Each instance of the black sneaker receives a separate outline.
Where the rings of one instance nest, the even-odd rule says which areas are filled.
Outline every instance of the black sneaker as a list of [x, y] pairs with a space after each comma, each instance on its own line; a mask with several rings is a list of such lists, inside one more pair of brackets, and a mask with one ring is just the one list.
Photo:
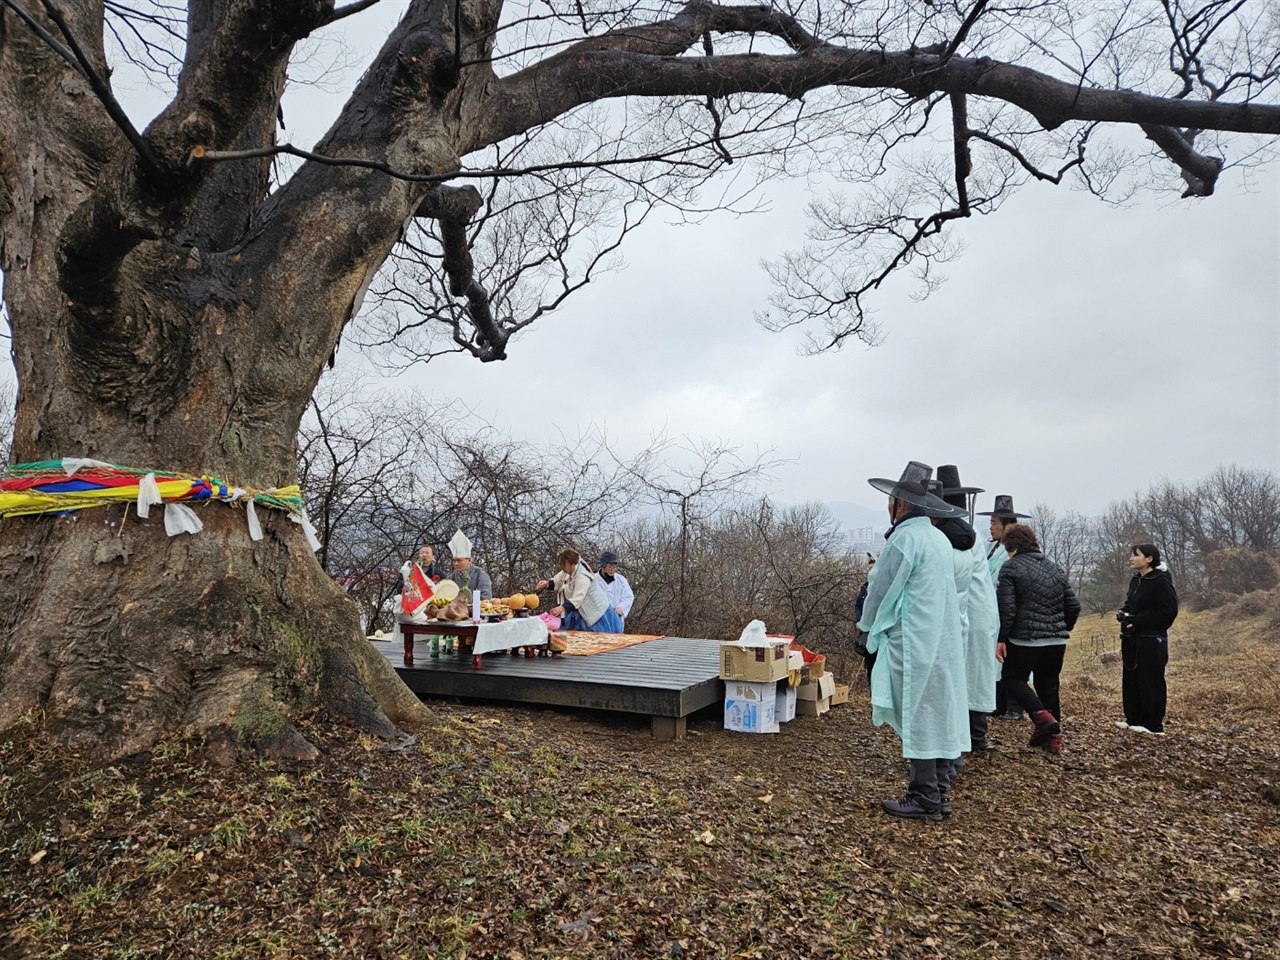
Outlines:
[[928, 809], [922, 805], [918, 797], [908, 794], [900, 799], [882, 801], [882, 808], [888, 813], [899, 818], [929, 820], [935, 822], [940, 822], [945, 818], [941, 809]]

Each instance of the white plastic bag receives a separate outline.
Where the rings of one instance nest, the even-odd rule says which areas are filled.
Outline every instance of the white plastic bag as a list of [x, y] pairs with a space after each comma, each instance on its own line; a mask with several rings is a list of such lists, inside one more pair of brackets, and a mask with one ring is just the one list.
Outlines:
[[766, 634], [766, 628], [764, 623], [758, 619], [752, 621], [746, 626], [737, 642], [737, 646], [745, 648], [770, 647], [770, 642]]

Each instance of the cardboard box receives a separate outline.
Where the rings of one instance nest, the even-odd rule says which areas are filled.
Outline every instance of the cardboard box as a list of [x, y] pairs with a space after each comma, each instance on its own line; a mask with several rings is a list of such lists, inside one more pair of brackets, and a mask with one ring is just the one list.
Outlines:
[[826, 659], [824, 655], [820, 655], [817, 659], [810, 661], [806, 664], [809, 670], [809, 675], [811, 679], [816, 679], [824, 676]]
[[847, 703], [849, 700], [850, 686], [846, 684], [836, 684], [831, 699], [831, 706]]
[[803, 683], [797, 688], [798, 699], [802, 701], [812, 701], [831, 698], [835, 692], [834, 676], [827, 674]]
[[787, 681], [778, 681], [776, 691], [775, 717], [778, 723], [790, 722], [796, 716], [797, 688], [790, 686]]
[[788, 655], [788, 671], [801, 671], [804, 666], [803, 654], [797, 650], [789, 650]]
[[798, 699], [796, 706], [796, 716], [818, 717], [827, 712], [830, 708], [830, 697], [814, 700], [810, 700]]
[[722, 643], [720, 647], [720, 677], [727, 681], [772, 682], [787, 677], [787, 665], [788, 641], [771, 641], [768, 647], [741, 647], [733, 642]]
[[746, 733], [779, 733], [779, 723], [776, 715], [778, 686], [776, 681], [767, 683], [727, 682], [724, 717], [724, 729]]
[[776, 699], [777, 682], [726, 681], [725, 686], [726, 700], [732, 699], [759, 702], [772, 701]]

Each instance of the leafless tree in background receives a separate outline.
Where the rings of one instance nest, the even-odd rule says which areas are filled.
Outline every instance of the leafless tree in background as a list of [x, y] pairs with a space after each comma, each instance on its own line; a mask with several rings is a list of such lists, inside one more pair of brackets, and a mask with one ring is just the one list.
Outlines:
[[[1280, 556], [1280, 478], [1270, 471], [1223, 465], [1199, 482], [1189, 484], [1163, 480], [1125, 500], [1113, 502], [1105, 513], [1095, 521], [1095, 540], [1085, 591], [1086, 603], [1098, 611], [1115, 608], [1108, 598], [1122, 597], [1129, 575], [1127, 561], [1132, 544], [1154, 542], [1171, 569], [1180, 595], [1195, 606], [1221, 603], [1225, 591], [1214, 583], [1214, 572], [1238, 566], [1238, 557], [1255, 554]], [[1234, 573], [1225, 577], [1219, 572], [1217, 581], [1237, 584], [1249, 582], [1247, 577]], [[1223, 551], [1246, 551], [1216, 561], [1214, 556]]]
[[698, 570], [707, 557], [713, 518], [724, 509], [749, 496], [769, 477], [769, 471], [785, 462], [765, 452], [749, 460], [739, 449], [710, 441], [678, 440], [662, 436], [654, 439], [645, 451], [627, 464], [619, 464], [634, 483], [640, 501], [656, 511], [658, 519], [651, 528], [659, 537], [664, 530], [670, 545], [660, 560], [673, 575], [670, 593], [674, 608], [666, 632], [686, 636], [692, 624], [694, 609], [707, 594]]
[[1081, 591], [1090, 568], [1093, 556], [1094, 536], [1093, 525], [1088, 517], [1072, 508], [1059, 513], [1047, 504], [1038, 503], [1032, 508], [1033, 524], [1043, 552], [1064, 570], [1077, 594]]

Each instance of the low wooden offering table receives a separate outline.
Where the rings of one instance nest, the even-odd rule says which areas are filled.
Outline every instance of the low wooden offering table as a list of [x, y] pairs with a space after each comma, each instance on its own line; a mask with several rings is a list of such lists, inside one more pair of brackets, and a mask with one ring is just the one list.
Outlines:
[[400, 624], [404, 647], [404, 662], [407, 667], [414, 663], [414, 637], [419, 635], [426, 636], [452, 636], [458, 639], [458, 655], [469, 654], [473, 647], [480, 626], [470, 621], [439, 621], [423, 624]]
[[413, 665], [413, 640], [416, 635], [438, 636], [456, 636], [459, 642], [458, 656], [472, 656], [471, 669], [482, 669], [484, 654], [524, 647], [527, 655], [532, 655], [533, 648], [548, 646], [549, 633], [544, 623], [537, 618], [519, 618], [477, 623], [468, 621], [456, 622], [445, 621], [400, 625], [404, 643], [404, 662], [407, 667]]

